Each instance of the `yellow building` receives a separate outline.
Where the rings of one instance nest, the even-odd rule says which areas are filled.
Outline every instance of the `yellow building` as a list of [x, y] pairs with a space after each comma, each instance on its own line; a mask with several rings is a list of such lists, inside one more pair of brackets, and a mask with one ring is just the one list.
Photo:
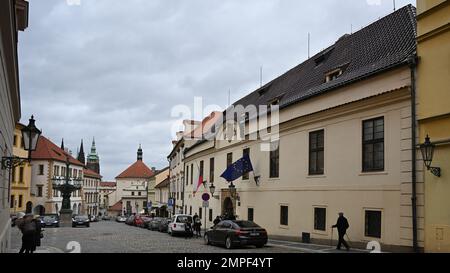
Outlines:
[[418, 0], [417, 4], [418, 36], [418, 51], [419, 61], [417, 75], [419, 137], [419, 142], [423, 143], [428, 134], [432, 143], [436, 145], [431, 166], [441, 168], [441, 177], [436, 176], [429, 172], [424, 172], [425, 190], [425, 252], [450, 252], [450, 129], [450, 0]]
[[[33, 198], [30, 193], [31, 179], [31, 165], [28, 163], [24, 163], [19, 166], [14, 168], [12, 172], [11, 183], [10, 213], [15, 213], [19, 212], [30, 213], [32, 212], [33, 204]], [[24, 150], [22, 138], [21, 129], [26, 126], [18, 123], [15, 128], [13, 142], [13, 152], [14, 156], [24, 158], [28, 158], [28, 152]]]

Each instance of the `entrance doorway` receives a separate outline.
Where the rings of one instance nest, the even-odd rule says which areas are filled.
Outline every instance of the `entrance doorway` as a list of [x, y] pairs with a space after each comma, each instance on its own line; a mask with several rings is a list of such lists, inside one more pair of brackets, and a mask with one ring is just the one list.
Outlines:
[[32, 209], [33, 205], [31, 201], [30, 201], [26, 203], [26, 209], [25, 213], [28, 214], [32, 213]]
[[234, 206], [232, 199], [230, 197], [226, 197], [223, 203], [222, 210], [222, 215], [227, 216], [233, 216], [235, 215]]
[[41, 215], [41, 216], [45, 214], [45, 207], [41, 205], [39, 205], [35, 207], [34, 210], [34, 214], [37, 215]]

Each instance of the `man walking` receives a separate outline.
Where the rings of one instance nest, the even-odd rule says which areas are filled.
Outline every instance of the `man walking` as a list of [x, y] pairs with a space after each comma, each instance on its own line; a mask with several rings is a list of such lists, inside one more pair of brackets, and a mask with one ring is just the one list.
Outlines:
[[351, 249], [345, 240], [344, 237], [349, 226], [348, 220], [344, 217], [344, 213], [340, 212], [339, 215], [338, 219], [336, 224], [331, 227], [333, 228], [337, 228], [338, 232], [339, 241], [338, 242], [337, 249], [340, 250], [342, 244], [346, 247], [347, 251]]

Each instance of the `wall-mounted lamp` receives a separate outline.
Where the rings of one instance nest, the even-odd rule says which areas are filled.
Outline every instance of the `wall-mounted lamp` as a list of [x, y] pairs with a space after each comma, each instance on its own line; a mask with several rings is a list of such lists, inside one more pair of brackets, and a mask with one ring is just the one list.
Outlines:
[[260, 175], [255, 175], [254, 178], [256, 184], [258, 187], [260, 182], [261, 176]]
[[221, 198], [218, 196], [214, 196], [214, 195], [216, 188], [212, 182], [210, 184], [210, 188], [209, 186], [210, 190], [211, 196], [216, 199], [217, 199]]
[[431, 142], [429, 137], [427, 134], [427, 136], [424, 143], [420, 145], [420, 148], [422, 155], [423, 160], [425, 165], [430, 172], [437, 177], [441, 177], [441, 168], [437, 167], [433, 167], [431, 166], [434, 154], [435, 145]]

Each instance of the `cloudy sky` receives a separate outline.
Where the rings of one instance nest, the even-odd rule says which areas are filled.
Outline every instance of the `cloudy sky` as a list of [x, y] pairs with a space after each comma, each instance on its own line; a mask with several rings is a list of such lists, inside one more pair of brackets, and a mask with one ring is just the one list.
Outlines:
[[[356, 31], [393, 11], [393, 0], [325, 0], [311, 1], [289, 0], [61, 0], [30, 0], [30, 20], [28, 29], [20, 34], [19, 51], [22, 105], [22, 122], [27, 124], [29, 116], [35, 115], [38, 127], [43, 128], [43, 134], [59, 145], [62, 138], [75, 155], [82, 138], [87, 152], [94, 136], [101, 161], [103, 180], [111, 180], [135, 160], [138, 146], [141, 142], [144, 152], [144, 161], [151, 167], [161, 168], [167, 165], [166, 155], [171, 151], [172, 126], [180, 118], [170, 115], [174, 106], [183, 104], [193, 108], [194, 97], [202, 97], [204, 106], [212, 104], [227, 107], [229, 89], [232, 102], [259, 87], [261, 65], [263, 69], [263, 82], [267, 82], [307, 59], [307, 36], [311, 32], [311, 55], [332, 44], [345, 33]], [[396, 0], [397, 8], [416, 1]], [[80, 5], [67, 4], [78, 1]]]

